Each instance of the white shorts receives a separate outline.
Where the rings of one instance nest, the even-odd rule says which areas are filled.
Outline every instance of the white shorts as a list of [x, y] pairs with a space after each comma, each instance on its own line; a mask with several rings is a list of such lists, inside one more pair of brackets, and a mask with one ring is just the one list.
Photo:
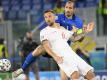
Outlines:
[[88, 64], [81, 58], [71, 49], [72, 50], [66, 51], [68, 50], [61, 51], [56, 51], [59, 53], [60, 52], [61, 54], [59, 55], [63, 56], [63, 63], [59, 64], [58, 64], [61, 69], [65, 72], [68, 77], [70, 77], [71, 76], [73, 72], [78, 71], [81, 75], [85, 76], [87, 73], [87, 72], [91, 70], [94, 71], [93, 67]]

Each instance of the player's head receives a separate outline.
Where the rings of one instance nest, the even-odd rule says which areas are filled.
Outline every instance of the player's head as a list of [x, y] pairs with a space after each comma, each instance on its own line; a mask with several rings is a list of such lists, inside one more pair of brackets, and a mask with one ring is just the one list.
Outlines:
[[4, 44], [4, 39], [2, 38], [0, 38], [0, 44]]
[[26, 36], [27, 40], [31, 41], [32, 39], [32, 32], [28, 31], [27, 33], [26, 31]]
[[52, 25], [54, 24], [55, 20], [55, 16], [54, 11], [50, 10], [46, 10], [44, 13], [44, 18], [46, 23], [51, 26]]
[[74, 14], [75, 10], [75, 2], [70, 0], [67, 2], [66, 1], [65, 8], [65, 15], [68, 17], [72, 16]]

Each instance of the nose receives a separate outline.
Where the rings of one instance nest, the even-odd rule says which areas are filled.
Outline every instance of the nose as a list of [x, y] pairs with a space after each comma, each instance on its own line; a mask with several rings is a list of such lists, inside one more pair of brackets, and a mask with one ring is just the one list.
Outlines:
[[66, 8], [67, 13], [69, 10], [69, 8]]

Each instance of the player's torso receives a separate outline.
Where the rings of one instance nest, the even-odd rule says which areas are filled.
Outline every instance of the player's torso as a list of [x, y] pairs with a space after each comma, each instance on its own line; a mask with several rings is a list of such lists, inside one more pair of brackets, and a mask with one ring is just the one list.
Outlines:
[[48, 37], [49, 41], [52, 42], [62, 41], [66, 40], [66, 37], [64, 36], [65, 32], [63, 29], [59, 29], [50, 27], [47, 27], [46, 30]]
[[52, 47], [52, 49], [57, 49], [55, 48], [60, 49], [67, 47], [68, 45], [67, 40], [69, 39], [66, 33], [65, 34], [65, 30], [61, 29], [51, 28], [52, 27], [47, 27], [47, 30], [48, 34], [47, 32], [48, 38], [48, 39]]
[[61, 19], [61, 26], [62, 26], [68, 30], [72, 30], [72, 26], [68, 23], [72, 23], [73, 22], [67, 19]]
[[72, 30], [72, 26], [76, 25], [78, 23], [76, 23], [74, 18], [69, 19], [63, 14], [59, 14], [58, 17], [59, 18], [55, 21], [61, 24], [61, 26], [62, 26], [68, 30]]

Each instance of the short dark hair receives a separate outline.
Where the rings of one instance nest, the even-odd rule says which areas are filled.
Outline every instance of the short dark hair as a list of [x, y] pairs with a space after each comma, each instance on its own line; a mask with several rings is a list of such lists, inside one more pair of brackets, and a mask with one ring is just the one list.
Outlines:
[[73, 2], [75, 3], [77, 1], [73, 0], [69, 0], [66, 2], [70, 2], [68, 1]]
[[44, 14], [50, 12], [54, 14], [56, 13], [52, 10], [46, 10], [45, 9]]
[[65, 3], [70, 3], [68, 4], [73, 3], [74, 5], [74, 9], [76, 6], [75, 5], [75, 1], [73, 0], [69, 0]]

